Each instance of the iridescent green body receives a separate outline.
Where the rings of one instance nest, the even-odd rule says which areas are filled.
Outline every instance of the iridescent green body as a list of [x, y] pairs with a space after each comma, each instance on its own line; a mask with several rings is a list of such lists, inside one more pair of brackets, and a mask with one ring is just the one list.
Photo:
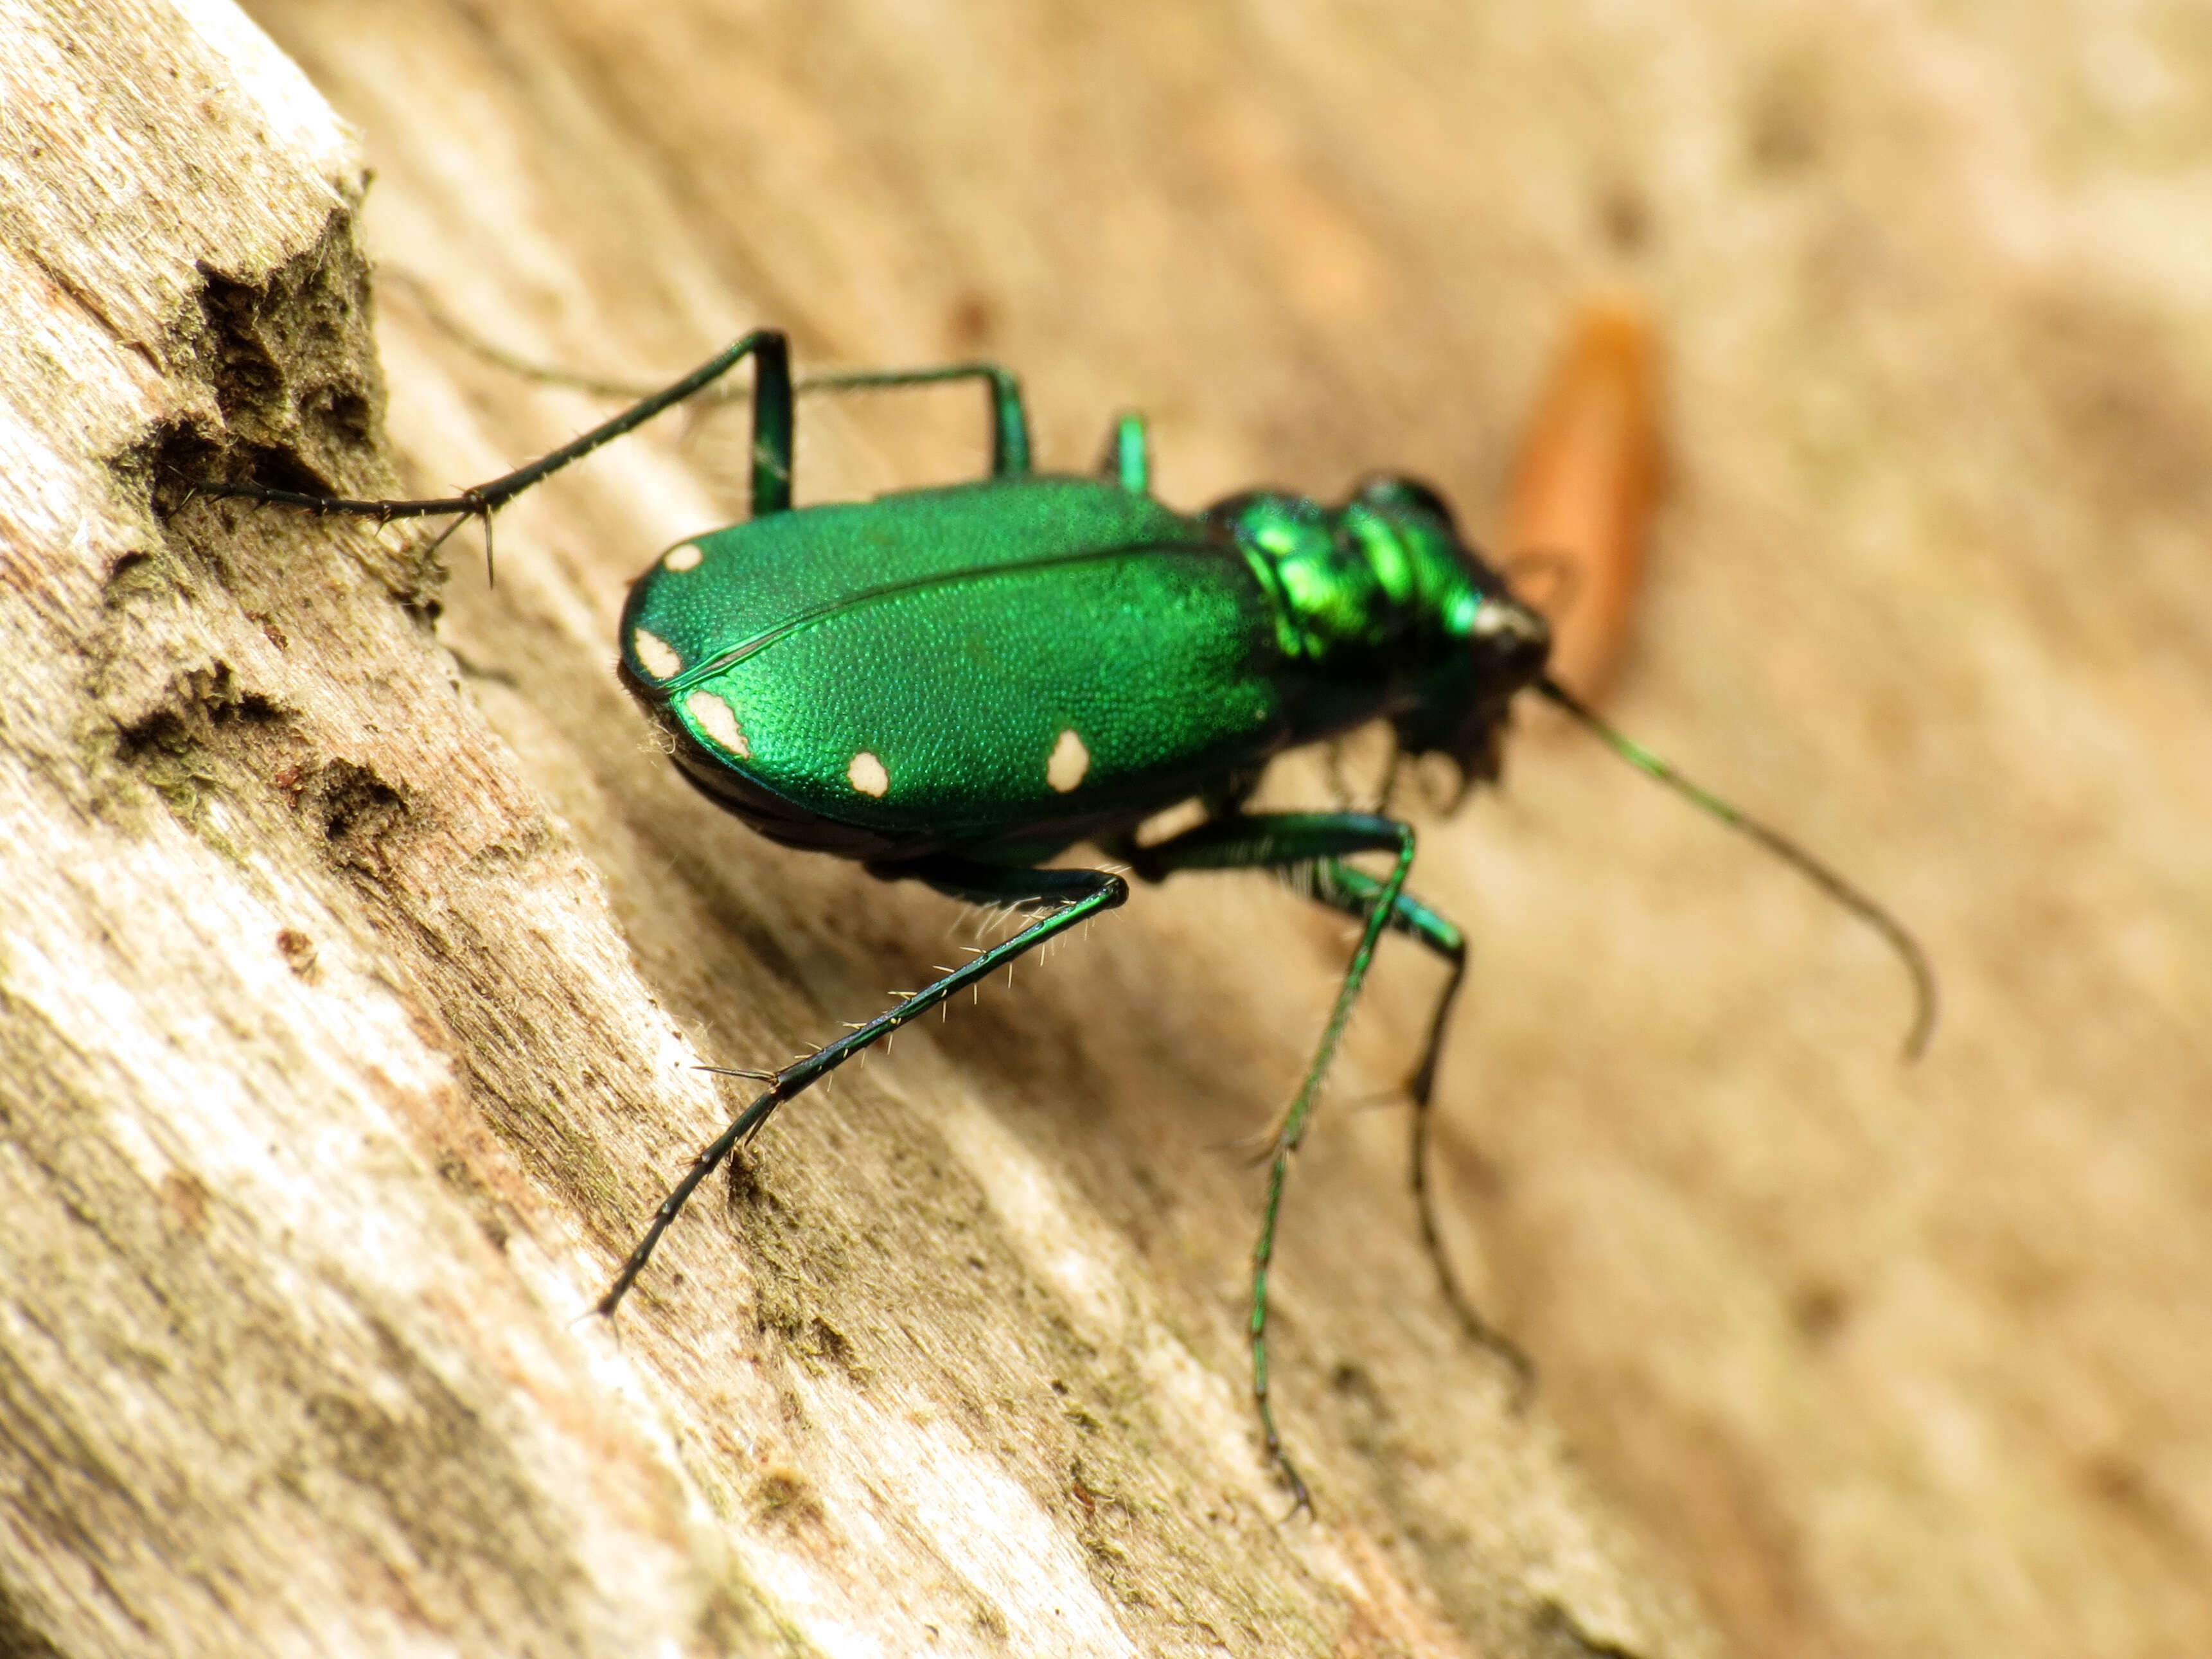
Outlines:
[[678, 544], [636, 582], [623, 617], [623, 673], [676, 739], [676, 760], [700, 787], [771, 837], [885, 866], [953, 851], [991, 863], [1032, 864], [1080, 841], [1115, 836], [1170, 805], [1255, 775], [1274, 754], [1385, 715], [1420, 716], [1448, 701], [1480, 707], [1473, 643], [1480, 635], [1525, 639], [1527, 615], [1462, 548], [1425, 496], [1386, 483], [1340, 509], [1275, 493], [1241, 496], [1204, 515], [1182, 515], [1115, 481], [1022, 475], [773, 514]]
[[[1446, 754], [1470, 777], [1492, 777], [1509, 700], [1542, 674], [1548, 629], [1461, 539], [1440, 497], [1410, 479], [1377, 477], [1339, 507], [1280, 491], [1248, 492], [1188, 515], [1152, 499], [1142, 423], [1122, 418], [1098, 479], [1033, 475], [1018, 387], [990, 367], [844, 380], [850, 386], [975, 373], [993, 389], [994, 476], [974, 483], [794, 511], [788, 505], [788, 424], [771, 406], [781, 368], [764, 357], [756, 432], [755, 516], [674, 546], [634, 586], [622, 620], [622, 677], [665, 732], [687, 779], [771, 838], [862, 861], [878, 877], [918, 878], [956, 896], [1047, 912], [1017, 936], [790, 1068], [694, 1163], [601, 1304], [612, 1310], [699, 1180], [787, 1097], [957, 990], [1125, 896], [1119, 874], [1036, 867], [1079, 841], [1109, 849], [1146, 880], [1188, 869], [1255, 867], [1304, 872], [1312, 896], [1361, 921], [1361, 937], [1302, 1087], [1278, 1127], [1253, 1277], [1253, 1385], [1267, 1449], [1303, 1504], [1306, 1489], [1282, 1449], [1268, 1395], [1266, 1339], [1267, 1278], [1285, 1179], [1382, 933], [1395, 928], [1443, 958], [1451, 969], [1408, 1091], [1417, 1108], [1416, 1179], [1425, 1237], [1469, 1333], [1525, 1370], [1525, 1361], [1459, 1297], [1443, 1259], [1421, 1164], [1438, 1051], [1466, 959], [1459, 930], [1403, 890], [1414, 841], [1407, 825], [1366, 813], [1247, 814], [1243, 804], [1273, 756], [1381, 718], [1391, 720], [1402, 750]], [[1139, 827], [1165, 808], [1196, 799], [1206, 821], [1164, 842], [1140, 843]], [[1364, 852], [1391, 854], [1390, 873], [1377, 879], [1344, 860]]]
[[[1121, 872], [1045, 864], [1079, 841], [1097, 844], [1146, 881], [1202, 869], [1261, 868], [1297, 874], [1310, 897], [1358, 921], [1359, 935], [1312, 1061], [1273, 1135], [1249, 1324], [1255, 1402], [1267, 1452], [1303, 1505], [1307, 1491], [1282, 1449], [1271, 1404], [1266, 1341], [1268, 1278], [1287, 1173], [1382, 933], [1397, 932], [1449, 968], [1407, 1093], [1414, 1109], [1413, 1177], [1424, 1238], [1466, 1330], [1525, 1372], [1525, 1362], [1460, 1297], [1441, 1250], [1425, 1160], [1437, 1056], [1467, 959], [1461, 931], [1406, 890], [1414, 833], [1397, 819], [1363, 812], [1248, 812], [1243, 804], [1273, 756], [1378, 719], [1389, 722], [1401, 752], [1443, 755], [1471, 781], [1492, 778], [1510, 700], [1534, 688], [1631, 759], [1778, 853], [1885, 933], [1905, 955], [1923, 996], [1911, 1048], [1932, 1019], [1932, 982], [1917, 947], [1884, 913], [1790, 843], [1677, 777], [1662, 762], [1614, 734], [1544, 674], [1549, 630], [1461, 538], [1442, 500], [1411, 479], [1375, 478], [1340, 507], [1279, 491], [1249, 492], [1188, 515], [1153, 500], [1142, 422], [1121, 419], [1099, 478], [1034, 475], [1018, 385], [993, 364], [820, 377], [796, 389], [844, 390], [976, 380], [991, 393], [992, 476], [972, 483], [799, 510], [791, 502], [793, 386], [782, 336], [762, 331], [559, 450], [460, 496], [413, 501], [348, 501], [251, 485], [210, 491], [383, 518], [489, 514], [526, 488], [754, 360], [752, 518], [671, 548], [635, 586], [622, 621], [621, 671], [690, 780], [719, 804], [778, 841], [860, 860], [878, 877], [919, 879], [958, 898], [1031, 913], [1027, 927], [836, 1040], [775, 1072], [731, 1072], [765, 1085], [668, 1193], [599, 1306], [611, 1315], [699, 1184], [781, 1107], [844, 1062], [1002, 967], [1127, 898]], [[1139, 828], [1164, 808], [1195, 799], [1204, 820], [1165, 839], [1142, 840]], [[1382, 854], [1381, 874], [1348, 861]]]

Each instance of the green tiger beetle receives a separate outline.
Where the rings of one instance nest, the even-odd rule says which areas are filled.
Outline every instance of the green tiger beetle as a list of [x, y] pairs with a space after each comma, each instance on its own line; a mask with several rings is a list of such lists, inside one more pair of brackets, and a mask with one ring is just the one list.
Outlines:
[[[1382, 936], [1395, 931], [1441, 960], [1448, 971], [1411, 1079], [1413, 1181], [1423, 1235], [1449, 1299], [1478, 1340], [1511, 1353], [1461, 1295], [1440, 1248], [1426, 1158], [1437, 1058], [1467, 962], [1462, 930], [1405, 890], [1416, 846], [1412, 827], [1382, 813], [1247, 811], [1263, 769], [1279, 753], [1387, 720], [1401, 754], [1443, 757], [1468, 784], [1495, 779], [1510, 702], [1527, 690], [1555, 705], [1633, 764], [1779, 856], [1883, 934], [1911, 974], [1917, 1006], [1905, 1049], [1917, 1054], [1934, 1023], [1935, 981], [1921, 947], [1884, 909], [1793, 843], [1708, 793], [1609, 726], [1547, 673], [1548, 625], [1466, 541], [1437, 493], [1403, 476], [1375, 477], [1339, 507], [1278, 490], [1252, 490], [1184, 514], [1151, 495], [1146, 428], [1134, 415], [1115, 424], [1098, 477], [1037, 473], [1018, 381], [990, 362], [792, 380], [785, 335], [762, 330], [563, 447], [500, 478], [443, 499], [363, 501], [244, 485], [203, 491], [385, 520], [448, 515], [483, 520], [526, 489], [707, 388], [748, 357], [754, 364], [750, 520], [677, 544], [633, 585], [622, 619], [619, 672], [695, 787], [771, 840], [858, 861], [869, 873], [1033, 917], [1021, 930], [826, 1046], [773, 1073], [710, 1068], [764, 1085], [662, 1200], [596, 1309], [612, 1315], [696, 1189], [787, 1101], [951, 997], [1127, 897], [1121, 873], [1045, 864], [1081, 842], [1149, 883], [1183, 871], [1261, 869], [1295, 874], [1313, 899], [1358, 923], [1358, 937], [1310, 1064], [1273, 1131], [1249, 1293], [1252, 1390], [1267, 1455], [1301, 1508], [1310, 1496], [1280, 1440], [1270, 1398], [1266, 1343], [1269, 1279], [1287, 1174]], [[859, 502], [793, 507], [793, 392], [979, 381], [988, 393], [993, 458], [988, 478]], [[1139, 828], [1167, 809], [1195, 800], [1205, 811], [1195, 828], [1145, 842]], [[1365, 854], [1388, 860], [1380, 876], [1348, 861]]]

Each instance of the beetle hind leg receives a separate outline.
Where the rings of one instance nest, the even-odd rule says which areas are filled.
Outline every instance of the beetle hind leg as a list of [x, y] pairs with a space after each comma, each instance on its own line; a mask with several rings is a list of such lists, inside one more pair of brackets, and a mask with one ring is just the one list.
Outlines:
[[769, 1085], [717, 1138], [696, 1155], [685, 1173], [655, 1210], [646, 1231], [595, 1307], [597, 1313], [611, 1316], [647, 1266], [664, 1235], [696, 1191], [738, 1146], [758, 1133], [776, 1109], [843, 1064], [951, 998], [1103, 910], [1116, 908], [1127, 897], [1127, 884], [1120, 876], [1097, 871], [1007, 869], [942, 857], [884, 869], [884, 876], [921, 879], [954, 897], [1043, 913], [1024, 928], [832, 1042], [771, 1075], [733, 1071], [726, 1074], [765, 1080]]

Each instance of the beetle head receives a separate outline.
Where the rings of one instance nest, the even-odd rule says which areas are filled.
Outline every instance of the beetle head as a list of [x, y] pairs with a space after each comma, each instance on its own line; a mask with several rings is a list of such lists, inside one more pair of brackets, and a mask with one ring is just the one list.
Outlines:
[[1512, 594], [1504, 576], [1462, 538], [1448, 504], [1429, 486], [1410, 478], [1387, 475], [1367, 482], [1351, 505], [1389, 521], [1409, 546], [1422, 546], [1439, 573], [1422, 585], [1441, 629], [1452, 643], [1420, 683], [1415, 700], [1392, 716], [1399, 744], [1407, 754], [1440, 754], [1455, 764], [1465, 787], [1498, 776], [1500, 744], [1512, 696], [1540, 680], [1549, 658], [1552, 629], [1541, 614]]

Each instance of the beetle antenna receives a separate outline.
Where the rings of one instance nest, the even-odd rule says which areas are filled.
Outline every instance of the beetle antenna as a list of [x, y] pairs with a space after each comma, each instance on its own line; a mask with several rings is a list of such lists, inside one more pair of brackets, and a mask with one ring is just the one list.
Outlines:
[[1925, 1049], [1937, 1017], [1937, 985], [1931, 964], [1918, 941], [1881, 904], [1790, 839], [1698, 785], [1651, 750], [1613, 728], [1548, 675], [1536, 681], [1535, 689], [1626, 762], [1722, 823], [1740, 832], [1804, 876], [1835, 902], [1868, 923], [1892, 946], [1912, 979], [1916, 1012], [1902, 1049], [1906, 1060], [1917, 1059]]

